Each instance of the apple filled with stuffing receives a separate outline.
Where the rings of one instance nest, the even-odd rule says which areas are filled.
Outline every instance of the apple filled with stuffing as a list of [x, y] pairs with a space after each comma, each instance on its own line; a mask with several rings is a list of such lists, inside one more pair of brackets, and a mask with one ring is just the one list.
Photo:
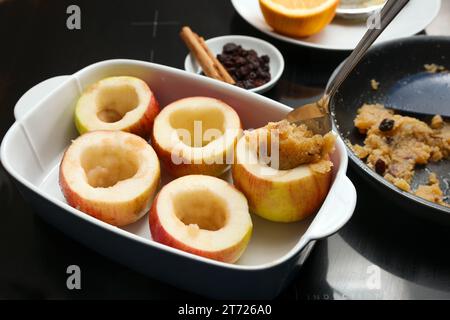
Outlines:
[[334, 149], [336, 137], [331, 132], [323, 136], [314, 134], [303, 125], [297, 126], [285, 120], [275, 123], [270, 123], [265, 127], [246, 133], [238, 142], [236, 148], [236, 162], [231, 169], [235, 186], [244, 193], [248, 200], [252, 212], [272, 221], [281, 222], [293, 222], [301, 220], [315, 213], [321, 206], [330, 188], [332, 176], [332, 163], [329, 156]]

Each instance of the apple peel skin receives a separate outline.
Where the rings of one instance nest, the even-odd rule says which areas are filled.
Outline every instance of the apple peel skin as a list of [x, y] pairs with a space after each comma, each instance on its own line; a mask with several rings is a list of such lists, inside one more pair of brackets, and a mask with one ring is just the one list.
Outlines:
[[[173, 177], [180, 177], [194, 174], [214, 176], [220, 176], [230, 168], [230, 164], [234, 161], [234, 152], [237, 141], [241, 137], [243, 132], [241, 120], [236, 112], [232, 107], [221, 101], [213, 98], [205, 97], [191, 97], [178, 100], [163, 108], [155, 120], [151, 140], [153, 146], [165, 168]], [[214, 118], [211, 113], [215, 114], [217, 118], [222, 117], [222, 123], [220, 123], [223, 132], [221, 136], [201, 147], [197, 146], [186, 145], [178, 138], [173, 141], [173, 136], [176, 136], [176, 131], [192, 124], [187, 121], [178, 128], [171, 125], [174, 118], [187, 118], [191, 116], [193, 121], [198, 121], [205, 125], [205, 132], [201, 132], [202, 134], [207, 133], [207, 129], [215, 129], [215, 125], [208, 125], [209, 119]], [[173, 122], [182, 122], [177, 119]], [[195, 140], [195, 131], [193, 137]]]
[[[246, 162], [243, 153], [251, 151], [242, 149], [246, 143], [245, 138], [241, 138], [237, 145], [236, 156], [236, 162], [232, 167], [232, 173], [234, 185], [247, 197], [251, 212], [271, 221], [288, 223], [302, 220], [317, 212], [320, 208], [328, 193], [332, 179], [332, 169], [325, 173], [321, 173], [313, 169], [311, 165], [306, 164], [290, 170], [282, 170], [275, 172], [273, 176], [261, 174], [261, 170], [275, 170], [263, 164]], [[326, 167], [329, 158], [321, 160]]]
[[[236, 209], [233, 213], [230, 207], [229, 214], [234, 216], [227, 219], [235, 222], [228, 222], [221, 229], [213, 231], [209, 230], [205, 230], [197, 226], [187, 225], [177, 217], [176, 213], [167, 211], [164, 207], [168, 203], [174, 201], [172, 197], [174, 192], [168, 189], [169, 184], [163, 187], [160, 192], [155, 198], [149, 213], [149, 224], [151, 233], [153, 240], [163, 244], [192, 254], [227, 263], [235, 263], [241, 256], [245, 250], [251, 238], [253, 227], [248, 209], [247, 201], [243, 194], [233, 186], [224, 181], [214, 177], [198, 175], [190, 175], [178, 179], [196, 177], [202, 179], [206, 177], [210, 179], [217, 179], [228, 188], [227, 193], [231, 192], [235, 194], [230, 197], [235, 197], [235, 202], [240, 204], [230, 204]], [[182, 189], [186, 190], [191, 189], [186, 182]], [[205, 199], [205, 196], [199, 191], [199, 198]], [[219, 190], [214, 190], [217, 194], [221, 192], [218, 185]], [[190, 232], [189, 228], [194, 228], [194, 232]], [[161, 201], [161, 194], [165, 198]], [[162, 220], [161, 215], [165, 216]], [[193, 179], [191, 183], [195, 183]]]
[[[154, 94], [145, 82], [137, 78], [124, 76], [118, 77], [111, 77], [103, 79], [92, 85], [84, 92], [77, 102], [75, 109], [75, 125], [80, 135], [90, 131], [111, 130], [113, 131], [118, 130], [135, 134], [147, 140], [150, 138], [153, 126], [154, 120], [160, 111], [160, 106]], [[137, 96], [141, 100], [135, 108], [122, 115], [123, 116], [119, 121], [106, 122], [99, 119], [96, 112], [98, 107], [94, 106], [97, 102], [100, 90], [104, 87], [109, 88], [119, 87], [126, 86], [133, 87], [136, 91]]]
[[[156, 154], [150, 145], [143, 139], [133, 134], [119, 131], [94, 131], [85, 134], [72, 142], [71, 146], [65, 151], [59, 170], [59, 182], [61, 190], [68, 204], [81, 211], [107, 223], [118, 227], [127, 225], [136, 221], [145, 215], [146, 210], [160, 183], [160, 166]], [[125, 151], [128, 155], [135, 154], [139, 164], [135, 174], [126, 179], [122, 179], [111, 186], [99, 187], [90, 185], [89, 174], [83, 166], [83, 152], [80, 148], [86, 143], [86, 148], [93, 147], [105, 148], [105, 146], [120, 146], [120, 143], [127, 143]], [[109, 166], [105, 163], [105, 167]]]

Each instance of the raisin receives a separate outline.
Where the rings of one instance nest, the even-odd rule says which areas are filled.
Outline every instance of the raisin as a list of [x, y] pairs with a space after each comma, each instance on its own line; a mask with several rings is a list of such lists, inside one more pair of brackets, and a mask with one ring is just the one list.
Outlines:
[[245, 66], [240, 67], [239, 70], [240, 74], [244, 77], [247, 77], [250, 73], [250, 69], [249, 67], [244, 65]]
[[247, 89], [251, 89], [255, 87], [255, 85], [253, 81], [251, 80], [245, 80], [244, 83], [244, 87]]
[[255, 87], [258, 87], [263, 85], [268, 82], [262, 79], [255, 79], [254, 82]]
[[247, 59], [248, 62], [252, 64], [255, 64], [259, 66], [260, 64], [260, 59], [259, 61], [258, 57], [249, 56]]
[[223, 61], [222, 63], [226, 68], [231, 69], [232, 69], [235, 64], [233, 61], [226, 59], [228, 60]]
[[266, 55], [259, 57], [256, 51], [252, 49], [248, 50], [242, 48], [242, 46], [235, 43], [227, 43], [223, 48], [222, 53], [218, 54], [217, 58], [223, 65], [236, 82], [236, 86], [248, 89], [252, 89], [268, 82], [271, 78], [269, 64], [270, 58]]
[[234, 53], [237, 49], [238, 51], [238, 46], [236, 44], [232, 43], [230, 43], [226, 44], [223, 48], [223, 52], [228, 53]]
[[258, 75], [261, 79], [266, 80], [270, 80], [270, 74], [268, 72], [262, 71], [263, 72], [258, 72]]
[[237, 81], [236, 82], [236, 86], [240, 87], [241, 88], [245, 88], [244, 85], [243, 81], [239, 81], [241, 80]]
[[375, 164], [375, 171], [380, 175], [384, 175], [384, 174], [386, 170], [386, 164], [382, 159], [378, 159]]
[[259, 67], [260, 66], [259, 63], [257, 63], [253, 62], [249, 64], [250, 68], [253, 70], [257, 70]]
[[392, 130], [394, 128], [395, 122], [394, 120], [385, 118], [387, 119], [382, 120], [382, 121], [379, 126], [379, 130], [383, 132], [387, 132]]
[[234, 60], [235, 64], [241, 66], [245, 65], [247, 61], [246, 60], [245, 58], [241, 57], [237, 56], [239, 57], [235, 57]]
[[249, 50], [248, 49], [247, 54], [252, 57], [257, 57], [257, 54], [255, 50], [251, 49], [252, 50]]

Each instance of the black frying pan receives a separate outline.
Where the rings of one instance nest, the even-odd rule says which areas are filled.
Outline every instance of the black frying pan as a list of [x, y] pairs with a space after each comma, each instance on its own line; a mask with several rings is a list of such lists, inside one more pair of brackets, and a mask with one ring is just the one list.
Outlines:
[[[330, 103], [335, 128], [343, 139], [347, 139], [353, 143], [363, 144], [365, 136], [360, 134], [354, 127], [353, 121], [359, 108], [365, 103], [380, 103], [386, 106], [405, 103], [414, 96], [423, 99], [424, 94], [430, 102], [441, 108], [450, 108], [450, 101], [441, 98], [449, 92], [436, 92], [433, 77], [424, 73], [424, 64], [434, 63], [439, 65], [443, 65], [450, 70], [450, 37], [415, 36], [408, 38], [385, 42], [371, 48], [365, 57], [343, 84]], [[379, 201], [393, 201], [399, 204], [407, 210], [428, 219], [433, 219], [443, 223], [450, 224], [450, 208], [432, 203], [397, 188], [373, 171], [348, 148], [350, 160], [359, 172], [371, 183], [383, 193], [384, 198]], [[441, 187], [446, 195], [450, 195], [449, 185], [450, 181], [450, 160], [445, 160], [435, 164], [430, 164], [425, 167], [418, 168], [412, 184], [413, 190], [419, 184], [427, 184], [429, 170], [435, 172], [441, 180]], [[422, 77], [424, 88], [431, 88], [419, 94], [415, 88], [405, 85], [411, 77]], [[381, 83], [377, 91], [371, 90], [370, 79], [375, 79]], [[429, 120], [427, 116], [419, 116], [415, 114], [409, 114], [423, 120]], [[444, 86], [440, 85], [441, 90], [450, 90], [450, 83]], [[433, 92], [427, 96], [428, 91]]]

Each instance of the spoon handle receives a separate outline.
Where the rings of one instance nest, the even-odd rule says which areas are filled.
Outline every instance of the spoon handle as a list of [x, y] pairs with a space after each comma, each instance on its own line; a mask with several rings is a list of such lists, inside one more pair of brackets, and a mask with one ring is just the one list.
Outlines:
[[387, 2], [381, 11], [380, 16], [380, 25], [375, 25], [369, 28], [368, 30], [347, 59], [342, 67], [332, 81], [326, 90], [324, 97], [326, 100], [335, 94], [337, 90], [354, 68], [358, 64], [369, 48], [386, 28], [405, 6], [410, 0], [388, 0]]

